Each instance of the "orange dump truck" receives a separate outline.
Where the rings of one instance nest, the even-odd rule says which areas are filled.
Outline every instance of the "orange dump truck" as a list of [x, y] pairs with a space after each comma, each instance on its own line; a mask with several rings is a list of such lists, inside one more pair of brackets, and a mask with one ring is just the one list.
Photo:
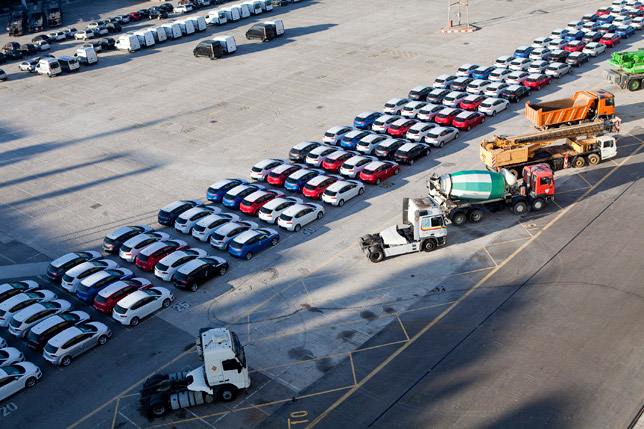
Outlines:
[[574, 125], [586, 120], [590, 121], [594, 121], [598, 119], [612, 119], [615, 114], [615, 110], [614, 95], [604, 90], [595, 90], [593, 91], [577, 91], [572, 98], [568, 98], [534, 104], [526, 103], [526, 117], [539, 129], [543, 130], [565, 124], [568, 125]]

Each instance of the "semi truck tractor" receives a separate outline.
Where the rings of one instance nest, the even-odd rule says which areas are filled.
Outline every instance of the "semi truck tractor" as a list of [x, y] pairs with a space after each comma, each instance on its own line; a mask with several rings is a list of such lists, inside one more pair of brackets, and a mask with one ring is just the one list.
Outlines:
[[614, 96], [609, 92], [602, 90], [596, 90], [592, 91], [579, 91], [575, 93], [574, 97], [532, 104], [526, 101], [525, 112], [526, 117], [533, 123], [536, 128], [543, 130], [564, 125], [571, 125], [583, 122], [594, 121], [602, 119], [609, 119], [615, 117], [615, 109]]
[[394, 225], [377, 234], [367, 234], [359, 239], [359, 244], [365, 255], [372, 262], [377, 263], [388, 257], [409, 253], [424, 251], [428, 252], [446, 243], [446, 222], [442, 211], [438, 203], [432, 197], [424, 198], [403, 198], [403, 226]]
[[478, 223], [483, 219], [485, 211], [495, 212], [509, 208], [518, 216], [531, 210], [538, 211], [543, 209], [547, 203], [554, 200], [555, 190], [554, 176], [552, 170], [545, 165], [539, 164], [524, 167], [522, 177], [522, 185], [512, 173], [504, 169], [499, 173], [482, 170], [463, 171], [441, 175], [434, 174], [427, 182], [429, 194], [439, 205], [445, 216], [453, 224], [457, 226], [463, 225], [467, 220], [474, 223]]
[[[581, 168], [587, 164], [594, 165], [603, 160], [615, 157], [617, 153], [617, 145], [615, 136], [604, 135], [605, 132], [618, 131], [620, 120], [616, 117], [612, 119], [599, 119], [593, 122], [568, 126], [516, 136], [495, 136], [490, 140], [483, 140], [480, 147], [480, 157], [490, 171], [498, 172], [502, 169], [508, 169], [516, 178], [525, 166], [537, 164], [545, 164], [554, 171], [570, 167]], [[555, 145], [553, 144], [564, 139], [564, 144]]]
[[604, 70], [604, 78], [610, 82], [619, 86], [623, 89], [628, 89], [631, 91], [639, 91], [644, 83], [644, 48], [640, 48], [639, 50], [630, 52], [621, 52], [613, 53], [611, 58], [608, 62], [615, 70]]
[[207, 403], [212, 403], [215, 399], [222, 402], [229, 402], [235, 399], [239, 391], [248, 388], [250, 384], [249, 373], [244, 349], [235, 333], [227, 329], [221, 328], [202, 328], [199, 332], [196, 344], [199, 359], [204, 361], [203, 365], [191, 371], [185, 371], [168, 374], [157, 374], [146, 380], [140, 393], [140, 400], [144, 414], [150, 419], [164, 416], [173, 410], [177, 410]]

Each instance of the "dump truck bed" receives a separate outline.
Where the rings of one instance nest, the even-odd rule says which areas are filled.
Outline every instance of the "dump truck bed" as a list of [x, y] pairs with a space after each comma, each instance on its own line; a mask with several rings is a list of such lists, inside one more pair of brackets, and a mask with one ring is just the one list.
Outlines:
[[570, 122], [580, 121], [586, 118], [589, 110], [596, 102], [597, 97], [585, 92], [577, 92], [574, 97], [534, 104], [526, 103], [526, 116], [537, 128], [544, 128]]

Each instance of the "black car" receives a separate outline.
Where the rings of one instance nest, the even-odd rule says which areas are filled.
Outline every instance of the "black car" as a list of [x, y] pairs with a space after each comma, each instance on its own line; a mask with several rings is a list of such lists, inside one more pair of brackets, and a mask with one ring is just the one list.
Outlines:
[[195, 57], [208, 57], [212, 60], [222, 58], [223, 54], [223, 49], [220, 43], [217, 41], [208, 40], [210, 41], [202, 41], [193, 49], [193, 53]]
[[381, 143], [375, 148], [374, 153], [378, 158], [383, 159], [393, 159], [395, 152], [402, 146], [407, 143], [407, 140], [399, 139], [392, 141], [388, 139]]
[[137, 225], [135, 226], [128, 226], [122, 227], [112, 232], [105, 237], [102, 244], [103, 250], [108, 253], [117, 253], [122, 244], [131, 238], [141, 233], [148, 232], [150, 228]]
[[168, 13], [166, 9], [163, 9], [159, 7], [154, 7], [149, 9], [149, 18], [152, 19], [163, 19], [168, 18]]
[[420, 87], [416, 87], [409, 91], [408, 98], [412, 101], [425, 101], [427, 97], [428, 94], [433, 90], [433, 86], [418, 86]]
[[211, 256], [194, 259], [181, 266], [173, 276], [172, 281], [177, 288], [184, 289], [188, 289], [193, 292], [197, 291], [201, 284], [214, 277], [224, 275], [227, 271], [229, 266], [226, 260], [218, 257]]
[[26, 334], [25, 339], [28, 347], [32, 349], [32, 350], [41, 351], [50, 339], [62, 331], [83, 321], [80, 316], [74, 313], [64, 313], [59, 315], [51, 316], [48, 321], [36, 330], [32, 329]]
[[426, 100], [431, 103], [436, 104], [441, 104], [443, 100], [451, 91], [452, 90], [446, 89], [434, 89], [428, 94]]
[[395, 151], [394, 156], [394, 160], [399, 163], [413, 165], [415, 161], [425, 156], [429, 155], [431, 151], [429, 146], [425, 144], [421, 143], [406, 143]]
[[95, 40], [93, 41], [89, 40], [81, 46], [86, 47], [93, 47], [96, 52], [100, 52], [102, 49], [102, 45], [99, 40]]
[[318, 147], [323, 146], [317, 142], [301, 142], [292, 148], [289, 152], [289, 160], [296, 162], [305, 162], [306, 157], [310, 152]]
[[568, 56], [569, 56], [569, 52], [568, 51], [560, 50], [553, 50], [546, 55], [545, 60], [551, 63], [556, 62], [561, 62], [561, 63], [565, 62]]
[[8, 52], [14, 50], [20, 50], [20, 44], [16, 42], [9, 42], [5, 44], [2, 49], [2, 52], [6, 54]]
[[574, 67], [579, 67], [584, 63], [588, 62], [590, 57], [586, 54], [582, 52], [574, 52], [570, 54], [566, 60], [566, 63]]
[[149, 10], [147, 9], [141, 9], [136, 12], [144, 18], [149, 18]]
[[292, 0], [272, 0], [272, 5], [275, 6], [285, 6], [292, 2], [290, 1]]
[[0, 52], [0, 64], [4, 63], [8, 60], [7, 59], [5, 54]]
[[198, 205], [202, 205], [202, 203], [197, 201], [191, 200], [180, 200], [172, 203], [160, 210], [158, 214], [158, 223], [163, 225], [170, 226], [174, 226], [174, 222], [180, 214]]
[[584, 22], [596, 22], [599, 18], [599, 16], [597, 14], [593, 13], [591, 14], [587, 14], [585, 15], [580, 19]]
[[19, 50], [9, 50], [4, 52], [5, 56], [6, 56], [7, 60], [14, 60], [21, 59], [23, 56], [22, 52]]
[[46, 274], [49, 279], [56, 282], [60, 282], [65, 272], [70, 269], [84, 262], [97, 259], [101, 256], [98, 252], [90, 251], [88, 252], [78, 252], [67, 254], [51, 262], [47, 269]]
[[33, 44], [24, 44], [20, 46], [20, 51], [22, 52], [23, 56], [36, 55], [40, 52], [39, 51]]
[[52, 44], [54, 42], [49, 36], [45, 35], [39, 35], [32, 38], [32, 43], [35, 43], [40, 41], [44, 41], [48, 43], [48, 44]]
[[512, 85], [500, 92], [499, 97], [507, 100], [511, 102], [517, 103], [520, 99], [530, 95], [532, 90], [522, 85]]
[[582, 40], [584, 43], [599, 42], [603, 35], [598, 32], [594, 31], [592, 32], [588, 32], [583, 36]]
[[108, 31], [110, 33], [116, 33], [122, 31], [122, 25], [118, 22], [110, 22], [105, 25], [105, 27]]
[[164, 10], [168, 13], [173, 12], [174, 8], [172, 4], [170, 3], [164, 3], [159, 6], [158, 7], [163, 10]]
[[115, 40], [112, 38], [102, 38], [97, 41], [100, 45], [103, 51], [104, 50], [110, 50], [115, 48]]
[[459, 77], [451, 82], [449, 88], [453, 91], [459, 91], [464, 92], [466, 91], [469, 84], [474, 80], [473, 78], [465, 77]]
[[273, 40], [277, 35], [276, 31], [274, 26], [269, 24], [263, 23], [253, 24], [246, 33], [246, 39], [250, 40], [255, 39], [259, 39], [265, 42]]

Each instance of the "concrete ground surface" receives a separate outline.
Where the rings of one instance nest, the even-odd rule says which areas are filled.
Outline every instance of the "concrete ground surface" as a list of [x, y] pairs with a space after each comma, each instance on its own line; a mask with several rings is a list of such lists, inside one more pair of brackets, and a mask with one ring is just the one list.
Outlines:
[[[425, 195], [428, 175], [482, 167], [477, 148], [483, 136], [530, 132], [521, 102], [428, 157], [340, 208], [325, 206], [326, 216], [298, 233], [281, 232], [281, 243], [248, 261], [239, 261], [155, 222], [158, 209], [179, 198], [205, 198], [206, 187], [222, 177], [247, 177], [251, 165], [266, 157], [285, 158], [291, 146], [303, 140], [320, 140], [323, 132], [334, 125], [347, 124], [362, 110], [379, 110], [383, 103], [466, 63], [485, 64], [601, 6], [602, 2], [556, 1], [471, 2], [470, 17], [482, 30], [468, 35], [442, 35], [444, 3], [417, 0], [405, 3], [306, 1], [131, 54], [116, 52], [101, 53], [99, 64], [51, 79], [16, 71], [17, 64], [2, 65], [10, 79], [0, 84], [0, 214], [0, 279], [33, 278], [84, 310], [83, 304], [43, 278], [46, 262], [70, 250], [99, 249], [103, 236], [120, 226], [145, 223], [231, 261], [231, 271], [191, 294], [173, 288], [175, 303], [134, 328], [125, 328], [92, 310], [93, 317], [111, 326], [114, 335], [107, 345], [81, 356], [68, 369], [53, 368], [5, 332], [0, 334], [44, 370], [40, 384], [3, 402], [1, 426], [96, 427], [298, 427], [377, 426], [474, 427], [554, 424], [575, 427], [625, 427], [644, 402], [640, 389], [641, 259], [643, 109], [642, 96], [610, 86], [601, 77], [607, 54], [534, 94], [530, 100], [563, 98], [580, 89], [605, 88], [615, 93], [622, 129], [617, 158], [596, 166], [556, 173], [557, 199], [545, 211], [518, 218], [510, 213], [492, 213], [481, 224], [449, 229], [448, 245], [430, 254], [405, 255], [376, 265], [367, 262], [356, 244], [357, 238], [399, 222], [402, 197]], [[251, 366], [252, 387], [232, 403], [199, 406], [150, 422], [140, 415], [136, 392], [152, 373], [193, 368], [200, 364], [191, 347], [199, 327], [227, 326], [239, 333]], [[103, 2], [70, 3], [69, 25], [83, 28], [81, 22], [147, 7], [152, 3], [119, 2], [111, 12]], [[216, 61], [192, 57], [192, 47], [215, 33], [236, 36], [238, 53]], [[245, 41], [245, 29], [268, 16], [283, 19], [287, 30], [283, 38], [267, 43]], [[54, 54], [71, 53], [79, 42], [69, 41], [51, 47]], [[617, 49], [644, 47], [641, 31]], [[125, 29], [149, 26], [143, 21]]]

